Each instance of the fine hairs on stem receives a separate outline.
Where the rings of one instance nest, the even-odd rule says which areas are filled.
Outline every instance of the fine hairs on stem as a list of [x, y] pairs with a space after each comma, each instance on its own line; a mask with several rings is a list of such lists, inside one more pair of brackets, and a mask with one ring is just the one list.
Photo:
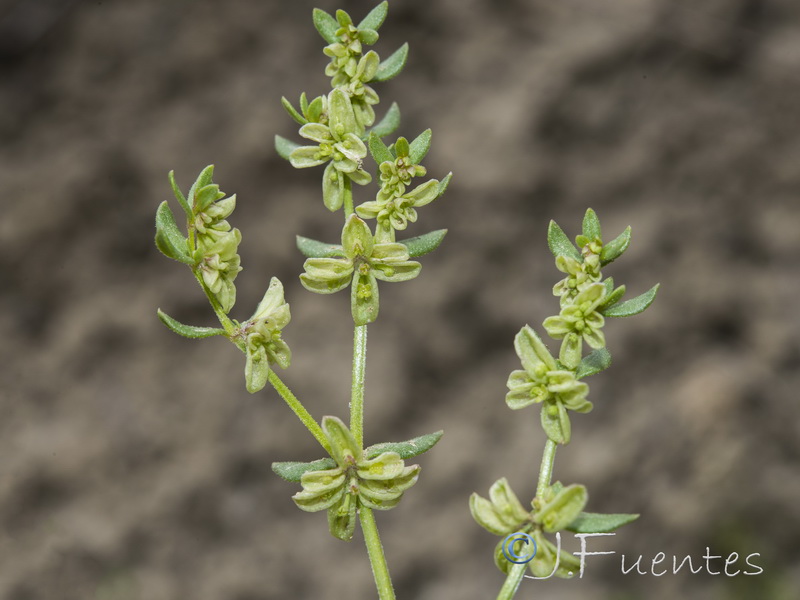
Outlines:
[[[323, 295], [349, 289], [354, 333], [349, 427], [339, 416], [327, 415], [318, 422], [272, 368], [288, 369], [292, 354], [282, 335], [291, 318], [282, 283], [274, 276], [251, 318], [240, 322], [228, 316], [236, 302], [235, 278], [242, 269], [238, 248], [243, 235], [227, 221], [236, 207], [236, 196], [227, 197], [213, 181], [213, 165], [204, 169], [184, 196], [171, 171], [168, 178], [174, 195], [185, 217], [185, 230], [181, 229], [168, 202], [164, 201], [156, 212], [156, 245], [163, 255], [189, 266], [210, 304], [221, 327], [187, 326], [159, 310], [158, 317], [172, 331], [187, 338], [226, 337], [245, 354], [245, 387], [253, 394], [270, 384], [329, 456], [310, 462], [273, 462], [274, 473], [302, 487], [292, 498], [300, 510], [311, 512], [326, 511], [329, 531], [338, 540], [350, 541], [359, 521], [380, 600], [393, 600], [395, 596], [374, 513], [394, 508], [418, 479], [421, 467], [404, 463], [434, 447], [443, 433], [439, 431], [403, 442], [381, 443], [364, 448], [364, 386], [367, 362], [367, 327], [379, 317], [379, 281], [395, 283], [417, 278], [422, 266], [416, 259], [438, 248], [446, 233], [446, 229], [398, 240], [396, 235], [418, 220], [418, 210], [443, 195], [452, 175], [426, 181], [427, 169], [420, 164], [430, 149], [432, 133], [427, 129], [409, 141], [404, 137], [383, 141], [400, 127], [400, 109], [394, 102], [379, 121], [374, 108], [381, 100], [372, 86], [397, 76], [405, 65], [409, 51], [406, 43], [382, 61], [376, 52], [365, 48], [378, 42], [378, 31], [388, 14], [388, 2], [381, 2], [357, 24], [341, 9], [333, 15], [315, 8], [312, 22], [327, 45], [322, 50], [330, 60], [324, 72], [330, 79], [330, 91], [310, 99], [302, 92], [297, 107], [284, 97], [280, 102], [297, 125], [305, 146], [276, 135], [275, 148], [295, 169], [322, 166], [322, 205], [332, 213], [342, 212], [343, 224], [340, 243], [328, 243], [297, 236], [297, 247], [306, 258], [300, 280], [305, 289]], [[353, 192], [374, 182], [378, 188], [370, 200], [356, 204]], [[368, 153], [375, 164], [367, 164]]]
[[[533, 328], [525, 325], [515, 337], [514, 346], [523, 368], [508, 375], [506, 402], [509, 408], [517, 410], [541, 403], [540, 417], [546, 440], [535, 494], [527, 511], [504, 477], [490, 487], [489, 500], [473, 493], [469, 507], [476, 522], [490, 532], [503, 537], [494, 550], [495, 565], [507, 576], [497, 600], [512, 600], [527, 569], [537, 578], [571, 577], [581, 569], [578, 559], [551, 542], [546, 535], [566, 530], [578, 533], [608, 533], [638, 518], [637, 514], [603, 514], [584, 512], [589, 497], [585, 485], [551, 483], [557, 447], [571, 441], [570, 412], [589, 413], [594, 405], [588, 400], [590, 386], [581, 380], [604, 370], [612, 364], [603, 329], [606, 317], [626, 317], [640, 313], [652, 303], [658, 290], [658, 284], [642, 295], [623, 301], [626, 285], [615, 286], [613, 278], [604, 278], [601, 269], [618, 258], [629, 247], [631, 236], [630, 227], [608, 243], [604, 243], [599, 219], [592, 209], [587, 209], [581, 231], [574, 245], [557, 224], [551, 220], [548, 232], [548, 244], [556, 260], [556, 268], [567, 276], [553, 286], [553, 294], [561, 299], [559, 313], [544, 320], [543, 327], [550, 337], [562, 342], [556, 358]], [[524, 560], [509, 560], [508, 552]], [[584, 342], [591, 350], [584, 356]], [[525, 545], [530, 545], [532, 552], [526, 553]]]

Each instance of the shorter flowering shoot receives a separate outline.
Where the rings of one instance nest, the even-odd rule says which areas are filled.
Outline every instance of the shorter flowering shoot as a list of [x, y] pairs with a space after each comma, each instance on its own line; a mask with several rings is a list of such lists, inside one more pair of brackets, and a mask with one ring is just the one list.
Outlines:
[[285, 302], [283, 284], [274, 276], [254, 315], [242, 324], [227, 317], [235, 302], [236, 291], [233, 281], [241, 268], [237, 249], [242, 237], [238, 229], [232, 229], [226, 219], [231, 215], [236, 205], [236, 196], [226, 198], [217, 185], [212, 183], [213, 165], [203, 170], [189, 191], [188, 198], [182, 195], [171, 172], [169, 177], [173, 192], [186, 215], [187, 236], [182, 235], [166, 200], [159, 206], [156, 218], [156, 246], [167, 256], [188, 265], [207, 296], [223, 328], [199, 327], [182, 324], [159, 309], [158, 316], [167, 327], [184, 337], [201, 338], [219, 335], [225, 336], [246, 354], [245, 378], [248, 391], [253, 393], [265, 387], [270, 371], [269, 364], [276, 364], [287, 369], [291, 358], [289, 347], [281, 337], [281, 331], [290, 321], [289, 305]]
[[[489, 501], [473, 493], [470, 506], [475, 521], [493, 534], [504, 536], [494, 551], [496, 565], [508, 576], [497, 600], [512, 600], [527, 566], [535, 578], [571, 577], [580, 569], [580, 560], [560, 548], [560, 531], [567, 530], [577, 533], [607, 533], [638, 518], [636, 514], [600, 514], [583, 512], [588, 500], [587, 488], [577, 484], [564, 487], [558, 482], [551, 484], [556, 448], [571, 441], [570, 413], [589, 413], [594, 407], [589, 398], [589, 386], [583, 379], [607, 369], [611, 363], [604, 331], [607, 317], [631, 316], [645, 310], [654, 300], [658, 285], [638, 297], [622, 302], [626, 289], [624, 285], [615, 287], [612, 277], [604, 279], [601, 269], [621, 256], [630, 244], [631, 227], [604, 245], [599, 220], [591, 208], [584, 215], [582, 231], [574, 245], [553, 220], [548, 228], [548, 244], [556, 259], [556, 268], [567, 276], [554, 286], [553, 294], [559, 298], [559, 313], [544, 319], [543, 327], [550, 337], [562, 342], [556, 359], [533, 328], [526, 325], [515, 335], [514, 346], [523, 369], [514, 370], [508, 377], [506, 403], [513, 410], [523, 409], [533, 404], [541, 404], [541, 425], [547, 438], [535, 496], [531, 502], [532, 511], [526, 511], [503, 478], [491, 487]], [[525, 561], [514, 560], [529, 542], [535, 549]], [[545, 534], [556, 534], [555, 545]], [[584, 341], [591, 351], [584, 357]]]
[[452, 174], [448, 174], [442, 182], [433, 178], [411, 190], [406, 189], [410, 186], [412, 178], [424, 176], [428, 171], [419, 164], [429, 150], [432, 136], [429, 128], [410, 143], [402, 136], [389, 148], [376, 134], [371, 134], [369, 140], [371, 154], [379, 166], [381, 186], [375, 201], [365, 202], [356, 208], [357, 214], [366, 219], [377, 218], [376, 238], [380, 241], [395, 242], [395, 231], [406, 229], [409, 222], [417, 222], [417, 208], [427, 205], [445, 192]]
[[351, 309], [355, 325], [364, 325], [373, 321], [378, 317], [379, 299], [377, 280], [392, 282], [406, 281], [415, 277], [419, 274], [421, 267], [420, 263], [408, 260], [410, 255], [406, 246], [398, 243], [376, 243], [368, 225], [353, 214], [347, 221], [342, 234], [342, 246], [341, 257], [319, 258], [308, 258], [304, 265], [305, 272], [300, 276], [303, 286], [310, 291], [324, 294], [337, 292], [351, 285]]
[[379, 444], [362, 450], [345, 424], [339, 418], [328, 416], [322, 419], [322, 428], [329, 444], [331, 457], [307, 463], [273, 463], [273, 470], [286, 481], [300, 482], [303, 489], [292, 497], [298, 508], [308, 512], [328, 511], [328, 521], [331, 535], [347, 542], [353, 537], [357, 512], [361, 507], [376, 510], [389, 510], [398, 504], [404, 492], [416, 483], [420, 470], [419, 465], [406, 466], [404, 460], [426, 452], [441, 439], [442, 431], [425, 435], [405, 442]]

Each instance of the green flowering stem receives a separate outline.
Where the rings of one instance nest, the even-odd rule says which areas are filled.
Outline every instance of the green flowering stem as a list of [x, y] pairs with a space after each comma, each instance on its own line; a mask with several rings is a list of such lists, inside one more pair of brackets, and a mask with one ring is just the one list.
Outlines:
[[511, 565], [506, 579], [497, 597], [497, 600], [512, 600], [515, 595], [522, 580], [525, 572], [528, 567], [528, 563], [516, 563]]
[[[550, 485], [554, 465], [554, 461], [557, 448], [557, 443], [548, 438], [546, 442], [539, 474], [536, 495], [538, 497], [542, 497], [545, 491]], [[516, 563], [510, 566], [506, 579], [497, 597], [497, 600], [512, 600], [515, 595], [522, 580], [528, 563]]]
[[395, 595], [383, 549], [372, 509], [362, 506], [359, 510], [360, 520], [370, 561], [380, 600], [395, 600]]
[[546, 490], [550, 485], [557, 446], [556, 442], [548, 438], [546, 442], [539, 475], [536, 494], [537, 497], [542, 497]]
[[[280, 378], [274, 370], [270, 369], [267, 379], [282, 398], [307, 429], [328, 453], [330, 451], [330, 446], [319, 424]], [[197, 269], [193, 269], [194, 274], [210, 303], [218, 319], [229, 337], [242, 352], [246, 352], [243, 342], [235, 341], [234, 337], [237, 327], [224, 311], [214, 295], [205, 284], [200, 273]]]
[[289, 407], [326, 451], [330, 453], [331, 449], [329, 444], [320, 426], [305, 408], [284, 382], [280, 378], [274, 370], [270, 368], [268, 380], [273, 387], [284, 400]]
[[350, 215], [354, 214], [354, 206], [352, 188], [352, 180], [348, 177], [344, 177], [343, 195], [344, 201], [343, 199], [345, 218], [346, 220]]
[[[233, 322], [228, 316], [214, 294], [210, 291], [203, 280], [200, 270], [196, 268], [191, 270], [207, 297], [215, 313], [229, 338], [233, 339], [231, 336], [235, 333], [236, 327]], [[237, 347], [244, 351], [244, 346], [237, 343]]]
[[355, 326], [354, 335], [352, 385], [350, 411], [350, 429], [355, 440], [359, 446], [363, 448], [363, 423], [364, 393], [367, 347], [367, 325]]

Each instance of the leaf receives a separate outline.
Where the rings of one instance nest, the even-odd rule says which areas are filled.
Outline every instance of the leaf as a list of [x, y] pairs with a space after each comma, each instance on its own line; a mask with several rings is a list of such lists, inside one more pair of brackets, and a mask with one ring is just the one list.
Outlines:
[[315, 8], [312, 14], [314, 25], [317, 30], [323, 39], [330, 44], [339, 42], [336, 32], [339, 28], [338, 22], [328, 13], [321, 9]]
[[[626, 292], [626, 286], [622, 285], [610, 291], [608, 285], [606, 287], [606, 296], [598, 307], [601, 311], [610, 307], [619, 302]], [[605, 282], [607, 285], [610, 281], [613, 287], [613, 278], [609, 278]]]
[[184, 197], [177, 184], [174, 177], [174, 171], [170, 171], [168, 175], [169, 182], [171, 186], [174, 195], [180, 204], [187, 216], [187, 220], [192, 218], [192, 211], [190, 206], [185, 197]]
[[327, 457], [310, 462], [272, 462], [272, 469], [275, 473], [286, 481], [295, 482], [300, 482], [303, 474], [310, 471], [314, 471], [332, 469], [337, 466], [335, 462], [332, 458]]
[[187, 338], [198, 339], [211, 337], [221, 335], [226, 335], [225, 329], [217, 328], [192, 326], [183, 324], [171, 317], [158, 308], [158, 317], [167, 327], [175, 333]]
[[295, 149], [300, 147], [300, 145], [279, 135], [275, 135], [275, 148], [278, 154], [283, 158], [290, 161], [290, 155]]
[[429, 233], [404, 240], [399, 240], [399, 242], [407, 247], [410, 257], [418, 257], [429, 253], [435, 250], [440, 245], [448, 230], [442, 229], [429, 232]]
[[609, 533], [626, 524], [630, 523], [639, 518], [639, 514], [609, 514], [581, 512], [575, 520], [566, 527], [567, 530], [576, 533]]
[[341, 245], [329, 244], [301, 236], [297, 235], [296, 240], [297, 247], [303, 255], [309, 258], [320, 258], [341, 257], [345, 255]]
[[395, 132], [398, 128], [400, 124], [400, 113], [399, 106], [394, 101], [380, 122], [375, 125], [371, 128], [370, 133], [375, 133], [377, 137], [382, 138]]
[[643, 312], [654, 300], [660, 284], [656, 284], [655, 286], [646, 292], [636, 297], [621, 303], [615, 305], [605, 310], [600, 311], [605, 317], [625, 317], [634, 315]]
[[412, 458], [430, 450], [441, 438], [443, 434], [442, 430], [436, 432], [419, 436], [403, 442], [391, 442], [375, 444], [365, 449], [365, 455], [367, 459], [371, 459], [385, 452], [394, 452], [400, 455], [402, 459]]
[[576, 373], [576, 378], [580, 379], [584, 377], [596, 374], [606, 369], [610, 366], [612, 361], [610, 353], [604, 347], [593, 351], [581, 360]]
[[579, 252], [556, 222], [551, 219], [548, 229], [548, 245], [555, 258], [562, 255], [573, 258], [577, 260], [581, 260], [581, 256]]
[[167, 257], [178, 261], [188, 265], [193, 265], [194, 263], [189, 254], [187, 246], [187, 241], [179, 230], [167, 201], [163, 201], [158, 207], [156, 215], [156, 231], [155, 242], [158, 249]]
[[588, 208], [583, 219], [582, 230], [583, 235], [591, 241], [601, 237], [601, 228], [599, 220], [594, 210], [590, 208]]
[[212, 183], [214, 169], [214, 165], [209, 165], [203, 169], [190, 189], [187, 197], [187, 201], [193, 208], [195, 203], [195, 195], [197, 191]]
[[410, 143], [410, 150], [409, 157], [413, 164], [419, 164], [424, 158], [430, 149], [432, 134], [432, 132], [430, 128], [421, 133], [421, 134]]
[[379, 165], [384, 162], [393, 162], [394, 158], [386, 145], [374, 131], [370, 131], [369, 138], [369, 148], [372, 156], [376, 163]]
[[373, 80], [380, 82], [389, 80], [399, 74], [405, 65], [408, 54], [408, 44], [404, 43], [400, 48], [380, 64]]
[[301, 125], [305, 125], [309, 121], [304, 117], [296, 110], [288, 99], [284, 97], [281, 98], [281, 103], [284, 108], [287, 112], [295, 121]]
[[383, 23], [388, 13], [388, 2], [384, 1], [371, 10], [358, 25], [356, 29], [367, 29], [378, 30]]
[[620, 256], [629, 246], [631, 239], [631, 228], [629, 225], [619, 236], [607, 244], [604, 244], [600, 255], [601, 261], [601, 265], [604, 266], [610, 263]]
[[451, 172], [440, 181], [438, 190], [437, 194], [437, 198], [444, 194], [448, 187], [453, 174]]

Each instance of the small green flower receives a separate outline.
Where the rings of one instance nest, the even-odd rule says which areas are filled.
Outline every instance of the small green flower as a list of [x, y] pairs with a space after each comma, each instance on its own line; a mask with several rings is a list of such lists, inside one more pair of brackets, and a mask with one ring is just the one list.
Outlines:
[[605, 347], [605, 338], [602, 330], [605, 320], [602, 314], [596, 310], [605, 298], [605, 286], [598, 282], [590, 285], [580, 292], [574, 299], [573, 303], [563, 307], [558, 316], [548, 317], [543, 324], [549, 335], [556, 339], [561, 339], [572, 333], [577, 334], [578, 353], [580, 353], [580, 345], [582, 339], [593, 348], [597, 349]]
[[576, 296], [587, 287], [594, 283], [600, 281], [600, 273], [598, 268], [596, 273], [588, 271], [586, 263], [566, 255], [559, 255], [556, 259], [556, 266], [560, 272], [567, 273], [567, 277], [556, 284], [553, 289], [553, 294], [560, 297], [560, 302], [562, 307], [573, 303]]
[[289, 366], [291, 359], [291, 351], [281, 336], [281, 331], [289, 322], [291, 318], [289, 305], [285, 302], [283, 284], [273, 276], [269, 287], [252, 317], [243, 323], [234, 337], [244, 340], [245, 349], [247, 360], [245, 370], [247, 388], [252, 394], [263, 388], [267, 381], [270, 363], [275, 363], [284, 369]]
[[345, 176], [357, 184], [365, 185], [371, 181], [371, 175], [362, 168], [362, 162], [367, 154], [366, 146], [359, 136], [363, 133], [363, 128], [357, 121], [350, 98], [343, 90], [335, 89], [328, 96], [328, 124], [318, 123], [307, 123], [300, 128], [300, 135], [317, 143], [317, 146], [301, 146], [292, 151], [289, 162], [296, 168], [304, 168], [316, 166], [329, 162], [323, 175], [323, 200], [327, 208], [332, 211], [338, 210], [344, 204]]
[[363, 218], [377, 218], [378, 224], [383, 231], [378, 233], [382, 239], [390, 239], [386, 233], [392, 230], [406, 230], [408, 222], [416, 222], [418, 217], [415, 209], [428, 204], [439, 196], [439, 180], [432, 179], [408, 192], [386, 201], [377, 200], [363, 203], [355, 211]]
[[404, 281], [414, 278], [419, 274], [421, 267], [420, 263], [408, 260], [409, 254], [405, 245], [397, 243], [376, 243], [368, 225], [355, 215], [351, 215], [346, 222], [342, 235], [343, 256], [339, 258], [308, 258], [304, 264], [305, 272], [300, 276], [301, 282], [306, 289], [318, 293], [335, 293], [351, 285], [351, 310], [356, 325], [363, 325], [372, 322], [378, 317], [379, 301], [377, 280], [392, 282]]
[[583, 413], [591, 412], [593, 405], [586, 399], [589, 391], [588, 385], [577, 380], [574, 371], [560, 369], [558, 365], [534, 330], [527, 325], [515, 336], [515, 348], [525, 370], [515, 370], [510, 374], [507, 384], [509, 391], [506, 396], [506, 404], [515, 411], [535, 403], [543, 403], [541, 415], [542, 425], [548, 437], [557, 443], [568, 444], [571, 437], [571, 426], [567, 410]]
[[213, 293], [225, 313], [229, 312], [235, 303], [236, 293], [234, 282], [238, 272], [242, 270], [240, 257], [237, 253], [238, 246], [241, 241], [241, 232], [237, 229], [225, 232], [216, 232], [214, 236], [199, 238], [200, 243], [195, 254], [198, 261], [197, 267], [207, 288]]
[[329, 526], [332, 535], [347, 542], [352, 538], [355, 526], [357, 510], [361, 506], [377, 510], [389, 510], [398, 504], [404, 492], [416, 483], [420, 469], [419, 465], [405, 466], [403, 459], [396, 452], [384, 452], [372, 458], [367, 458], [344, 423], [336, 417], [326, 416], [322, 422], [322, 429], [330, 444], [332, 457], [336, 463], [335, 468], [318, 471], [310, 471], [303, 474], [301, 480], [303, 490], [294, 495], [293, 499], [299, 508], [308, 512], [327, 510]]
[[403, 195], [412, 178], [423, 176], [427, 173], [426, 168], [413, 162], [410, 157], [410, 146], [406, 138], [401, 137], [393, 144], [396, 157], [394, 161], [384, 161], [379, 165], [381, 188], [376, 199], [379, 202], [386, 202]]

